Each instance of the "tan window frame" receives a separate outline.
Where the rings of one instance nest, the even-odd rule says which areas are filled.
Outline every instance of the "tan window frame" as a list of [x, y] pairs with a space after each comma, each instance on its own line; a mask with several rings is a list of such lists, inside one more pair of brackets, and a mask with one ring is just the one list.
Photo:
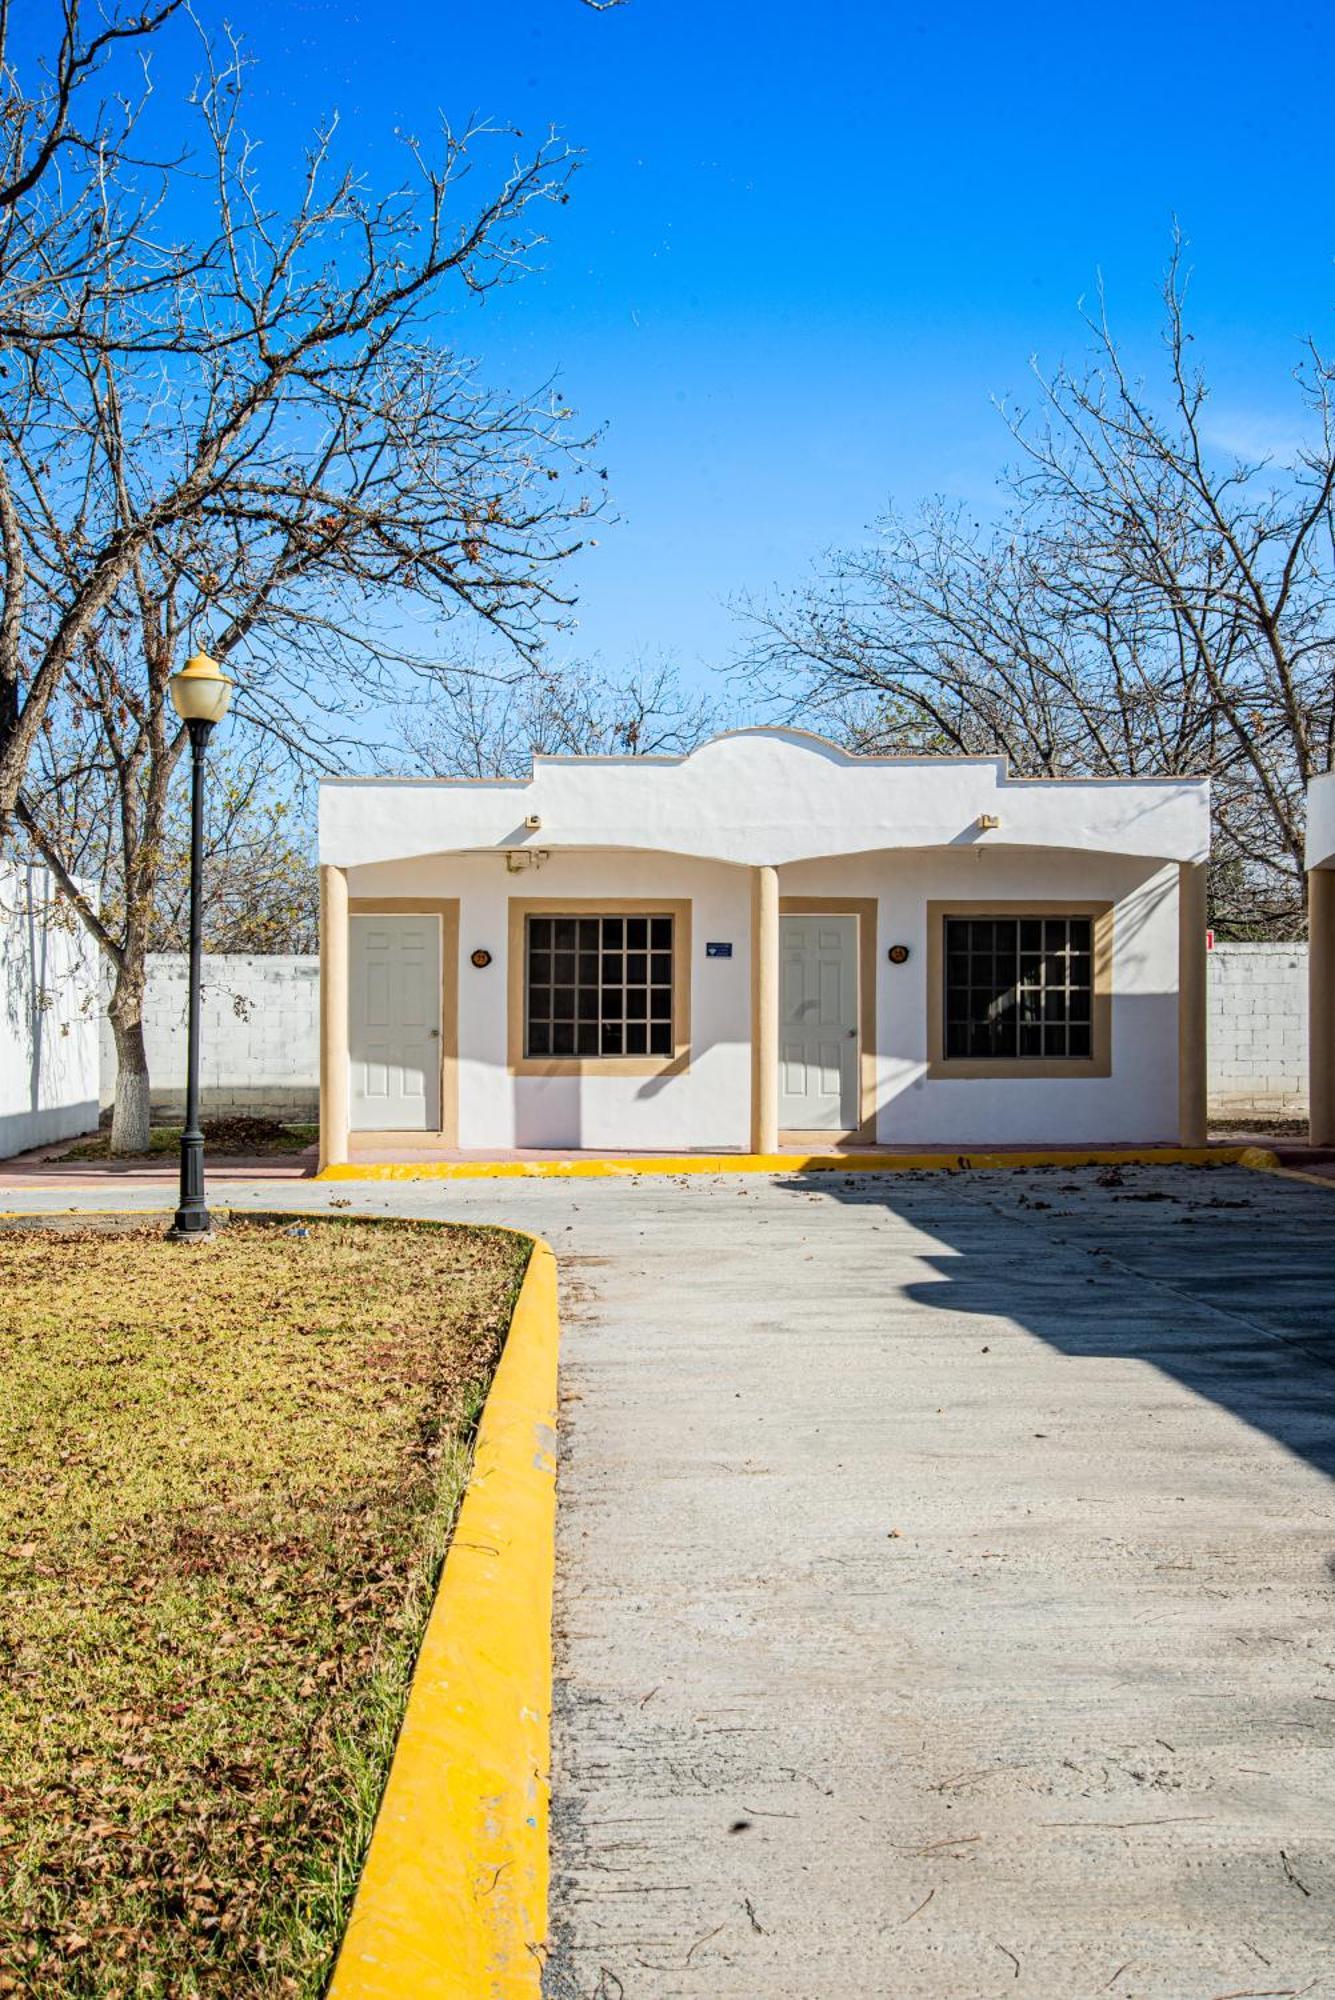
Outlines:
[[[929, 901], [927, 905], [928, 940], [927, 963], [928, 1053], [927, 1074], [929, 1080], [971, 1079], [1102, 1078], [1112, 1075], [1111, 1030], [1113, 935], [1113, 905], [1110, 900], [1062, 901], [1035, 899], [1023, 901], [967, 900]], [[944, 1053], [945, 1002], [944, 941], [946, 918], [1000, 918], [1078, 917], [1092, 919], [1092, 949], [1091, 1056], [1087, 1058], [1035, 1058], [1031, 1057], [949, 1058]]]
[[[585, 898], [514, 899], [510, 899], [508, 930], [508, 1065], [510, 1074], [525, 1076], [613, 1075], [639, 1077], [676, 1075], [689, 1069], [691, 972], [691, 903], [689, 899]], [[674, 919], [672, 1024], [674, 1050], [668, 1055], [531, 1057], [525, 1054], [526, 961], [526, 927], [529, 916], [573, 917], [668, 915]]]

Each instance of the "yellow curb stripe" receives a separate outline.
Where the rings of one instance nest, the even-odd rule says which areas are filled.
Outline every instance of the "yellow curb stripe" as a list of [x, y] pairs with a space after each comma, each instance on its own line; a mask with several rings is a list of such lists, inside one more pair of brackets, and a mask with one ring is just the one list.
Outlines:
[[551, 1658], [558, 1325], [555, 1257], [547, 1243], [535, 1240], [502, 1356], [481, 1418], [471, 1475], [418, 1659], [395, 1753], [328, 2000], [537, 2000], [547, 1933]]
[[1330, 1192], [1335, 1192], [1335, 1177], [1324, 1176], [1281, 1165], [1276, 1154], [1268, 1149], [1256, 1147], [1244, 1148], [1239, 1164], [1247, 1168], [1268, 1172], [1278, 1177], [1322, 1188]]
[[327, 1166], [314, 1178], [319, 1181], [376, 1181], [565, 1178], [833, 1172], [877, 1172], [986, 1170], [1097, 1165], [1237, 1165], [1256, 1147], [1190, 1147], [1112, 1148], [1040, 1149], [1013, 1152], [769, 1154], [719, 1154], [655, 1155], [622, 1158], [602, 1157], [545, 1160], [348, 1162]]

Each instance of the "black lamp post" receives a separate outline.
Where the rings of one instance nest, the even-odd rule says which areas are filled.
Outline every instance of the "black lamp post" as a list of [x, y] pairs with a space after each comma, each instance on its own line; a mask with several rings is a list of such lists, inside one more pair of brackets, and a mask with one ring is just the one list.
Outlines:
[[169, 1235], [178, 1240], [197, 1240], [210, 1233], [211, 1221], [205, 1200], [203, 1135], [200, 1123], [199, 1088], [199, 1054], [201, 1002], [203, 806], [206, 747], [214, 725], [223, 717], [229, 704], [233, 685], [215, 661], [202, 652], [194, 655], [169, 683], [173, 705], [189, 731], [192, 762], [190, 913], [187, 1095], [180, 1155], [179, 1203]]

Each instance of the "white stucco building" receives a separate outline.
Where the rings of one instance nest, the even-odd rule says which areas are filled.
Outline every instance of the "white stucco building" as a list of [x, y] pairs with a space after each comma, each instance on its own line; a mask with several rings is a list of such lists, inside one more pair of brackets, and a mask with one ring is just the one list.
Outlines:
[[896, 1147], [1204, 1141], [1204, 976], [1208, 785], [1188, 780], [1014, 781], [997, 759], [858, 758], [802, 732], [756, 728], [723, 735], [684, 758], [537, 758], [528, 781], [328, 780], [321, 789], [322, 941], [322, 1157], [332, 1163], [362, 1151], [749, 1150], [845, 1140]]

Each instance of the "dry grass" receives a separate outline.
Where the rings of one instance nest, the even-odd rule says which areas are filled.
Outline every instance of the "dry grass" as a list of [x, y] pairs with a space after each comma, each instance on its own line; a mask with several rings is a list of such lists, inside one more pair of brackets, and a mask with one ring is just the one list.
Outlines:
[[386, 1771], [413, 1659], [466, 1468], [471, 1433], [521, 1279], [527, 1246], [505, 1233], [401, 1223], [233, 1224], [208, 1246], [169, 1246], [155, 1229], [0, 1232], [0, 1446], [7, 1475], [0, 1489], [0, 1818], [0, 1992], [45, 1996], [317, 1995], [324, 1986]]

